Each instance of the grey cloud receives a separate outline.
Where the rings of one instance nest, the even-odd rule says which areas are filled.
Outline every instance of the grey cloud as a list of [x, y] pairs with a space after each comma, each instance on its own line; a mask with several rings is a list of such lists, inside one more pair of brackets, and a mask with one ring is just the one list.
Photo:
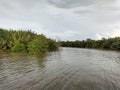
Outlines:
[[63, 8], [72, 8], [82, 6], [87, 6], [92, 4], [97, 0], [48, 0], [48, 2], [56, 6], [56, 7]]
[[38, 4], [40, 5], [44, 3], [43, 2], [46, 0], [10, 0], [12, 1], [6, 0], [0, 0], [0, 6], [3, 5], [1, 6], [8, 10], [16, 10], [20, 9], [25, 10], [23, 9], [28, 9], [28, 10], [33, 8], [34, 7]]
[[111, 6], [109, 7], [104, 8], [109, 11], [120, 11], [120, 7]]
[[[58, 37], [62, 40], [71, 40], [82, 39], [91, 38], [95, 39], [96, 37], [96, 33], [103, 35], [104, 32], [109, 32], [111, 29], [110, 25], [111, 26], [115, 27], [114, 26], [115, 23], [116, 27], [119, 26], [120, 18], [119, 19], [120, 13], [119, 6], [114, 6], [110, 5], [110, 2], [116, 1], [114, 0], [28, 0], [0, 0], [0, 27], [11, 28], [16, 29], [22, 28], [29, 29], [29, 28], [33, 30], [38, 33], [42, 33], [48, 36], [54, 36]], [[116, 22], [118, 23], [116, 26]]]
[[93, 14], [93, 11], [89, 10], [76, 10], [78, 11], [74, 11], [74, 13], [79, 14]]
[[88, 6], [99, 3], [109, 3], [113, 1], [116, 1], [114, 0], [48, 0], [49, 3], [57, 7], [62, 8], [73, 8], [83, 6]]

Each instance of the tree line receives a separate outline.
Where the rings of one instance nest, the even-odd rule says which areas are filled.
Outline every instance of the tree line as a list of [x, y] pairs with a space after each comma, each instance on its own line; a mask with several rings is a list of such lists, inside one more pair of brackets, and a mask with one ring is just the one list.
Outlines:
[[8, 51], [8, 50], [12, 52], [24, 52], [33, 54], [37, 54], [44, 53], [49, 51], [53, 51], [58, 49], [58, 45], [56, 41], [52, 39], [48, 38], [42, 34], [37, 34], [29, 30], [28, 31], [20, 30], [10, 30], [0, 29], [0, 51]]
[[79, 41], [80, 40], [74, 41], [61, 41], [61, 45], [64, 47], [71, 47], [86, 48], [90, 48], [105, 49], [120, 50], [120, 37], [114, 37], [116, 38], [111, 38], [105, 39], [107, 38], [103, 38], [100, 40], [93, 40], [89, 38], [85, 40]]

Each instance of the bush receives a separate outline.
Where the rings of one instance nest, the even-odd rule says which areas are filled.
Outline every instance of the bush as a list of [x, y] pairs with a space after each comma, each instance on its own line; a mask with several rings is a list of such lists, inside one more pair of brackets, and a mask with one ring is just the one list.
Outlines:
[[0, 51], [3, 51], [10, 50], [14, 52], [26, 52], [34, 54], [46, 53], [45, 52], [57, 49], [56, 45], [55, 47], [56, 43], [55, 41], [47, 38], [43, 35], [39, 35], [33, 32], [29, 31], [25, 31], [21, 30], [17, 31], [13, 30], [8, 31], [3, 29], [0, 29]]
[[23, 43], [18, 42], [10, 49], [14, 52], [25, 52], [26, 51], [25, 46]]
[[48, 50], [51, 51], [55, 51], [58, 46], [57, 45], [54, 40], [48, 39]]
[[27, 46], [28, 46], [28, 52], [32, 54], [39, 54], [44, 53], [48, 51], [48, 46], [47, 39], [42, 35], [39, 36], [35, 39], [33, 41], [29, 42]]

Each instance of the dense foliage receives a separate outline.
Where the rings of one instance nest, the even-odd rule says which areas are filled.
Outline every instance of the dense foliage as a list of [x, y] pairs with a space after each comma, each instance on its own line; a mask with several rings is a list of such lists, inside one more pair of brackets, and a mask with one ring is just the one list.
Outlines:
[[76, 40], [78, 41], [62, 41], [61, 43], [63, 47], [72, 47], [85, 48], [94, 48], [103, 49], [107, 49], [120, 50], [120, 37], [117, 37], [113, 38], [107, 38], [109, 39], [102, 38], [102, 40], [95, 40], [89, 39], [80, 41]]
[[25, 52], [33, 54], [38, 54], [43, 53], [49, 51], [57, 50], [58, 48], [58, 46], [55, 40], [48, 38], [47, 39], [44, 35], [40, 34], [42, 35], [37, 35], [36, 33], [29, 31], [25, 31], [21, 30], [17, 31], [13, 30], [9, 30], [9, 31], [4, 29], [0, 29], [0, 49], [1, 51], [5, 51], [9, 50], [15, 52]]

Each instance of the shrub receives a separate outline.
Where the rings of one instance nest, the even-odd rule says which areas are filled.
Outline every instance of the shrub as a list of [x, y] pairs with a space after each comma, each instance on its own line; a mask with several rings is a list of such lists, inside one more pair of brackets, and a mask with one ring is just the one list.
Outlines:
[[10, 49], [14, 52], [25, 52], [26, 51], [25, 46], [23, 43], [18, 42]]
[[48, 52], [48, 45], [47, 40], [43, 35], [39, 35], [37, 38], [30, 42], [29, 42], [27, 46], [28, 46], [28, 52], [32, 54], [36, 54], [45, 53], [47, 50]]

